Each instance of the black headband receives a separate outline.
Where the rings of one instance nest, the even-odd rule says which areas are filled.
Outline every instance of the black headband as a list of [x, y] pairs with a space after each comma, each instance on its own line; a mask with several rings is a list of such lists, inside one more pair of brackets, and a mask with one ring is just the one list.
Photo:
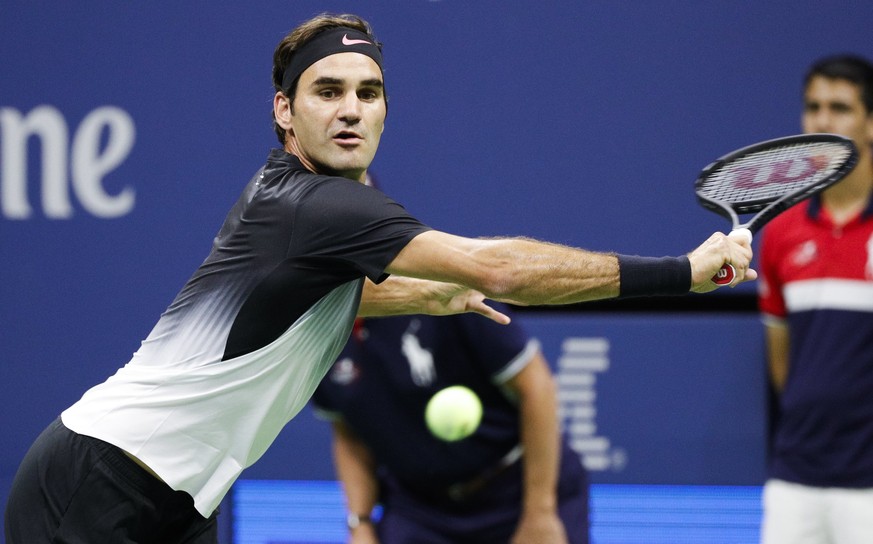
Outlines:
[[365, 55], [373, 59], [382, 70], [382, 57], [379, 44], [366, 34], [357, 30], [347, 27], [336, 27], [321, 32], [294, 52], [293, 56], [283, 75], [282, 89], [287, 91], [291, 85], [307, 68], [322, 58], [338, 53], [353, 52]]

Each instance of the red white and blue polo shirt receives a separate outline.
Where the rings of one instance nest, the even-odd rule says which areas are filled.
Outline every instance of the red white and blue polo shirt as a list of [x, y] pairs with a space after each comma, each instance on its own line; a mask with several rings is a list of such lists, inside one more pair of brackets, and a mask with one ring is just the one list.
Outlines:
[[823, 209], [818, 197], [790, 209], [770, 223], [764, 230], [759, 251], [761, 279], [759, 286], [759, 304], [768, 325], [786, 325], [790, 332], [789, 374], [781, 396], [772, 438], [769, 476], [806, 485], [825, 487], [873, 487], [873, 199], [861, 215], [844, 225], [837, 227]]

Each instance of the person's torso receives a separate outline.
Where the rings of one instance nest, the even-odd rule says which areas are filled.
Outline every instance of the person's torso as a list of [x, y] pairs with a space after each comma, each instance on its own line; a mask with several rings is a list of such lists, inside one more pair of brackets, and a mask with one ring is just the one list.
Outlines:
[[[355, 332], [337, 362], [328, 374], [316, 394], [315, 400], [328, 411], [337, 412], [374, 453], [376, 459], [399, 479], [411, 485], [444, 487], [451, 483], [469, 479], [497, 461], [519, 443], [518, 408], [500, 385], [502, 372], [515, 373], [528, 362], [537, 345], [517, 330], [500, 331], [505, 337], [496, 342], [465, 327], [465, 321], [486, 319], [476, 315], [437, 318], [422, 316], [369, 319]], [[452, 385], [464, 385], [476, 392], [483, 404], [482, 421], [474, 434], [457, 442], [447, 442], [434, 437], [427, 428], [424, 418], [426, 404], [437, 391]]]
[[139, 458], [174, 488], [189, 491], [204, 515], [216, 505], [240, 471], [261, 456], [280, 430], [304, 405], [344, 345], [357, 312], [364, 275], [378, 282], [386, 265], [411, 237], [425, 228], [380, 193], [350, 180], [310, 174], [292, 156], [275, 151], [264, 169], [251, 180], [216, 236], [211, 253], [176, 297], [130, 362], [105, 382], [89, 390], [82, 399], [63, 414], [64, 423], [74, 431], [110, 442]]
[[863, 216], [839, 228], [817, 213], [810, 216], [808, 203], [789, 210], [769, 226], [767, 248], [773, 255], [761, 256], [771, 260], [768, 286], [780, 290], [790, 334], [789, 371], [785, 388], [780, 398], [777, 432], [773, 446], [773, 472], [781, 477], [811, 485], [873, 486], [873, 217]]

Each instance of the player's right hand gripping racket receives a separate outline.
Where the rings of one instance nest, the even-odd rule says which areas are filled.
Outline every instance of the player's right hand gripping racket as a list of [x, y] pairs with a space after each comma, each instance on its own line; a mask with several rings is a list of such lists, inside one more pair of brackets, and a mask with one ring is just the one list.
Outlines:
[[[750, 242], [752, 235], [777, 215], [792, 206], [820, 192], [839, 181], [853, 169], [858, 159], [857, 150], [850, 139], [834, 134], [817, 133], [784, 137], [762, 142], [731, 152], [704, 168], [695, 183], [695, 189], [700, 205], [728, 218], [733, 223], [732, 236], [746, 236]], [[735, 278], [736, 270], [727, 263], [711, 280], [718, 285], [729, 285]], [[749, 221], [740, 224], [739, 215], [756, 213]]]

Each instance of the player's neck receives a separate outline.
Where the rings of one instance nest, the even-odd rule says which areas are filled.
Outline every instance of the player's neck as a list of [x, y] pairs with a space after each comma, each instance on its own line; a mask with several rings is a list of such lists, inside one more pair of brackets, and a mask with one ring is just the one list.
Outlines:
[[866, 208], [873, 192], [873, 165], [871, 165], [869, 157], [864, 157], [852, 173], [839, 183], [825, 191], [822, 195], [822, 204], [835, 224], [842, 225], [852, 220]]

